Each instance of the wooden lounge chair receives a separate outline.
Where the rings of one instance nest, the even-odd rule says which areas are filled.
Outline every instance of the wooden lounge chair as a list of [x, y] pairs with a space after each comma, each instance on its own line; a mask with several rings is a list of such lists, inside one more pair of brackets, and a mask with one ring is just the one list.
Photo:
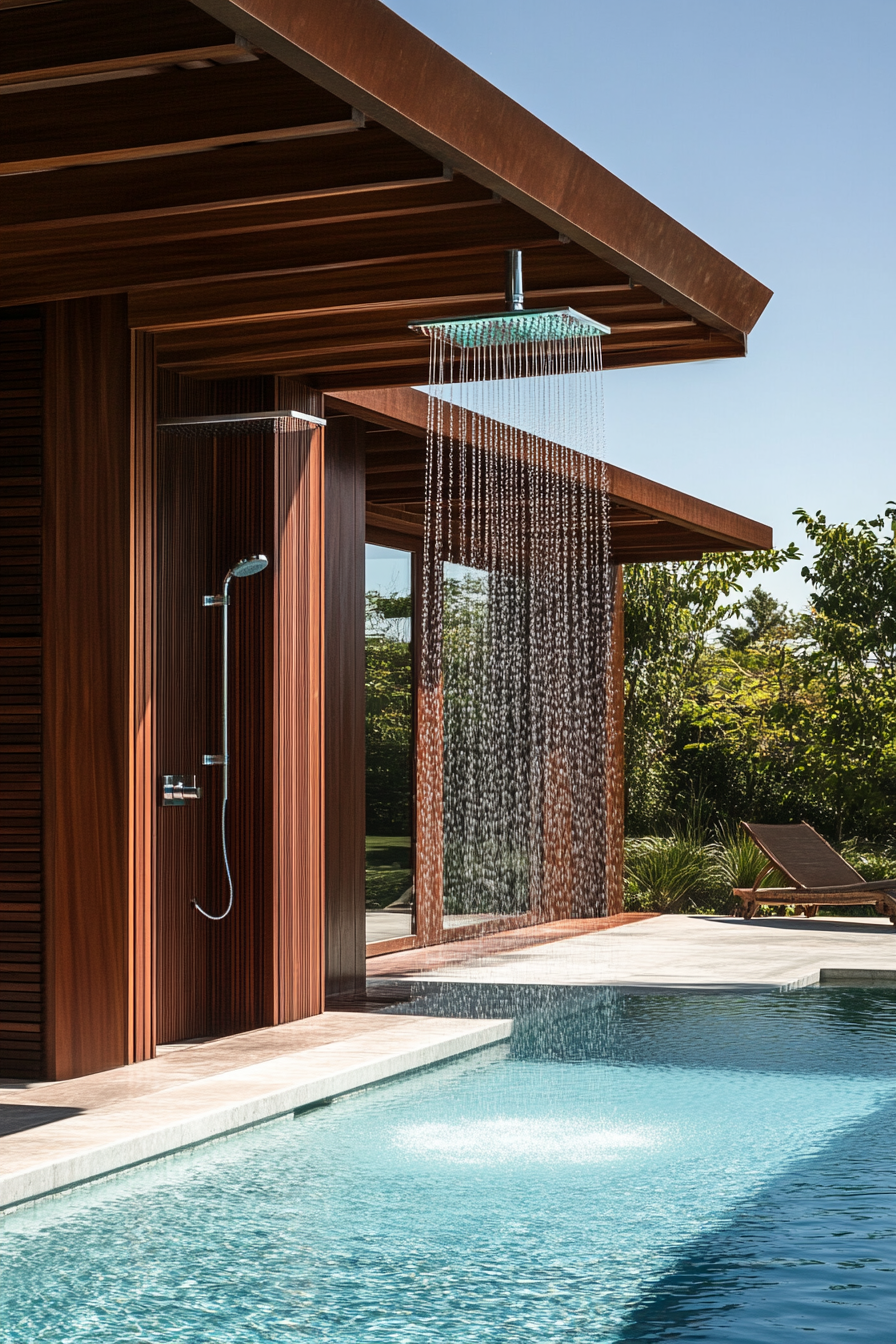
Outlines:
[[[813, 918], [821, 906], [874, 905], [880, 915], [888, 915], [892, 924], [896, 924], [896, 879], [868, 882], [807, 823], [784, 825], [753, 825], [742, 822], [742, 826], [768, 860], [751, 889], [734, 889], [732, 894], [740, 899], [744, 919], [751, 919], [759, 905], [795, 905], [797, 912]], [[763, 878], [775, 870], [780, 871], [793, 885], [785, 888], [759, 888]]]

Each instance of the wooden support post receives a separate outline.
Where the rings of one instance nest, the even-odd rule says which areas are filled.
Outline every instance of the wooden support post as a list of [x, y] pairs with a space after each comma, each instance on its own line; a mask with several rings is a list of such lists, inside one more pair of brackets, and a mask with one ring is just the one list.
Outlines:
[[328, 995], [362, 991], [366, 983], [365, 867], [365, 426], [360, 420], [338, 416], [325, 431], [325, 786], [325, 836], [326, 984]]
[[[267, 956], [272, 960], [273, 1021], [290, 1021], [323, 1012], [324, 1000], [324, 713], [324, 548], [325, 542], [324, 431], [305, 427], [285, 429], [275, 436], [274, 490], [273, 743], [273, 910]], [[278, 397], [281, 408], [315, 409], [295, 400], [308, 390], [279, 379]]]
[[57, 302], [46, 307], [45, 505], [43, 523], [43, 671], [45, 948], [45, 1077], [61, 1079], [123, 1065], [133, 1056], [129, 1035], [129, 768], [132, 725], [129, 712], [130, 562], [130, 340], [125, 297], [112, 296]]
[[607, 746], [606, 795], [607, 820], [606, 881], [607, 915], [622, 914], [624, 907], [624, 702], [624, 657], [625, 647], [623, 565], [616, 565], [616, 572], [611, 652], [608, 662], [607, 689]]

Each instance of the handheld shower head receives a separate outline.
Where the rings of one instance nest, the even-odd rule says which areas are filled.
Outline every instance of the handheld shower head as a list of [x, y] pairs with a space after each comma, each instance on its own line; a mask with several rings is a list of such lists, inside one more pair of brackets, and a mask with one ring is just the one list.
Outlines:
[[228, 577], [242, 578], [256, 574], [264, 570], [268, 565], [268, 559], [262, 553], [239, 560], [231, 569]]

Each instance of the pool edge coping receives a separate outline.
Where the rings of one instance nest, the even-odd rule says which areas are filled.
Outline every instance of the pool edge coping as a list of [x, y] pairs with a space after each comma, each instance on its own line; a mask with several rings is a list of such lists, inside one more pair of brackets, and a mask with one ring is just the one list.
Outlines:
[[[76, 1147], [71, 1153], [0, 1175], [0, 1217], [73, 1189], [237, 1133], [320, 1102], [438, 1064], [508, 1039], [514, 1026], [511, 1019], [466, 1020], [460, 1029], [455, 1018], [395, 1017], [398, 1022], [429, 1025], [430, 1037], [403, 1049], [375, 1050], [383, 1038], [355, 1038], [277, 1057], [249, 1067], [226, 1072], [132, 1101], [119, 1103], [54, 1123], [63, 1126], [96, 1118], [100, 1123], [118, 1110], [125, 1111], [145, 1101], [148, 1114], [162, 1102], [197, 1092], [195, 1112], [172, 1121], [145, 1125], [129, 1135], [108, 1142]], [[288, 1061], [300, 1069], [303, 1055], [308, 1064], [319, 1062], [328, 1051], [335, 1054], [349, 1046], [361, 1057], [348, 1064], [240, 1099], [217, 1104], [202, 1101], [202, 1091], [213, 1094], [222, 1081], [234, 1082], [240, 1074], [248, 1084]], [[42, 1126], [22, 1133], [38, 1135]]]

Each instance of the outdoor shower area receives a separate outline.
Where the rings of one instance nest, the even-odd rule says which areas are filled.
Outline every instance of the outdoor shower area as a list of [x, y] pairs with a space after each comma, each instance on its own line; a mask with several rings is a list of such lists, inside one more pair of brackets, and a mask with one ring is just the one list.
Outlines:
[[68, 1078], [153, 1058], [156, 1047], [319, 1015], [330, 997], [364, 992], [368, 956], [524, 925], [596, 918], [621, 908], [623, 566], [770, 545], [769, 528], [616, 466], [602, 432], [599, 374], [658, 364], [740, 358], [770, 291], [374, 0], [283, 2], [50, 0], [0, 9], [5, 121], [0, 143], [0, 452], [3, 474], [0, 611], [0, 838], [6, 866], [0, 904], [9, 957], [0, 964], [0, 1073], [16, 1078]]

